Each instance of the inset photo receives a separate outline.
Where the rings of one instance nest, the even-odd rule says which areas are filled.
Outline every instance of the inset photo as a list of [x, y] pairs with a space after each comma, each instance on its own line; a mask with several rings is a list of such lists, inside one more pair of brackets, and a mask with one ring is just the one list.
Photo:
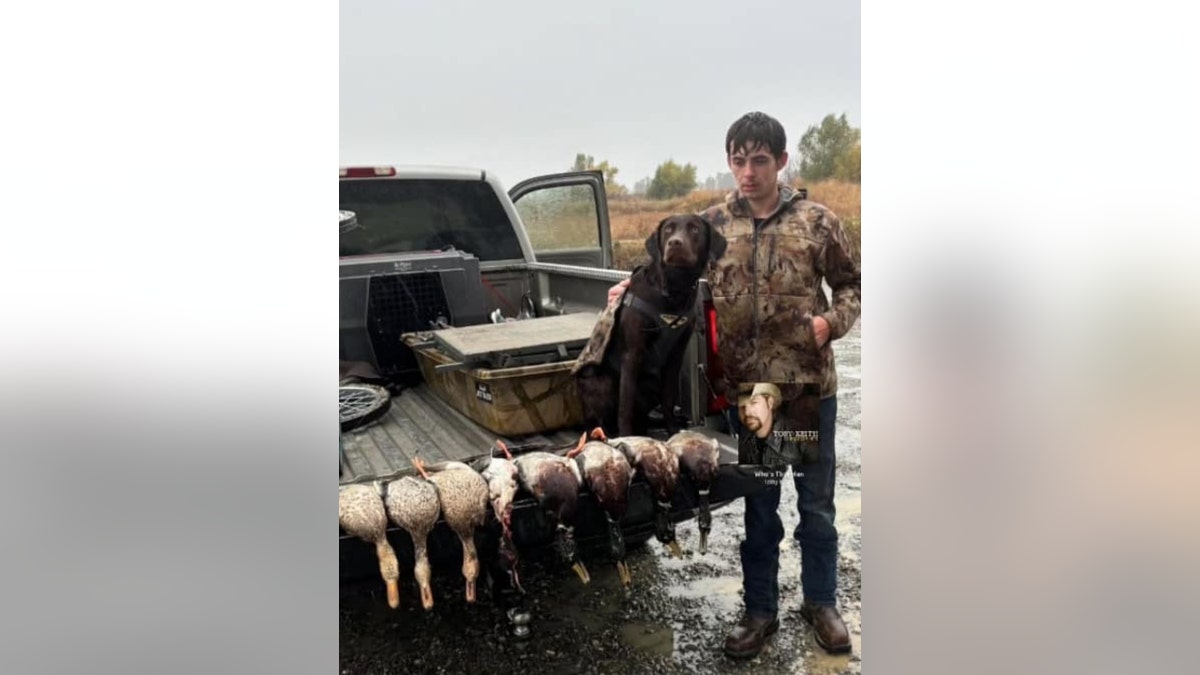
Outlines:
[[737, 388], [737, 420], [735, 426], [735, 435], [738, 440], [739, 464], [773, 467], [800, 466], [816, 461], [819, 438], [819, 388], [814, 384], [757, 382], [739, 384]]

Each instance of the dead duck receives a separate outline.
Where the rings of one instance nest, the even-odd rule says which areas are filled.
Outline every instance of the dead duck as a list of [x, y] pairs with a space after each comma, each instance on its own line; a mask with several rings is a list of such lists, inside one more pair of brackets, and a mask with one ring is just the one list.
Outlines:
[[628, 588], [631, 583], [631, 573], [625, 561], [625, 544], [620, 524], [627, 509], [629, 488], [634, 475], [632, 467], [622, 451], [602, 442], [606, 435], [598, 428], [591, 433], [593, 438], [602, 439], [585, 442], [586, 436], [580, 439], [579, 445], [567, 453], [567, 457], [575, 459], [585, 480], [607, 518], [610, 554], [615, 561], [623, 585]]
[[590, 583], [590, 576], [584, 564], [579, 560], [574, 539], [573, 521], [576, 513], [579, 490], [582, 484], [582, 476], [575, 461], [565, 457], [545, 452], [531, 452], [517, 457], [514, 461], [518, 469], [518, 475], [521, 486], [533, 495], [540, 506], [550, 512], [556, 523], [556, 541], [559, 554], [564, 561], [571, 566], [584, 584]]
[[436, 487], [442, 515], [448, 525], [461, 539], [463, 550], [463, 563], [462, 572], [466, 580], [466, 601], [473, 604], [476, 599], [476, 582], [479, 570], [478, 558], [474, 543], [474, 531], [483, 524], [487, 514], [488, 487], [485, 479], [465, 463], [449, 461], [426, 466], [419, 458], [414, 458], [413, 463], [419, 472]]
[[339, 524], [348, 533], [375, 545], [381, 575], [386, 585], [389, 606], [394, 609], [399, 607], [399, 564], [395, 554], [386, 537], [387, 517], [383, 500], [377, 488], [373, 485], [354, 484], [339, 487]]
[[519, 591], [523, 591], [520, 585], [518, 568], [519, 560], [516, 547], [512, 539], [511, 522], [513, 503], [518, 486], [518, 470], [508, 449], [502, 440], [496, 439], [492, 449], [500, 448], [505, 457], [488, 456], [477, 461], [472, 465], [487, 481], [492, 509], [501, 526], [502, 532], [499, 547], [499, 559], [501, 566], [509, 576], [512, 585]]
[[406, 476], [387, 484], [384, 500], [387, 513], [390, 519], [409, 534], [414, 546], [414, 576], [420, 589], [422, 604], [425, 610], [431, 609], [434, 603], [431, 585], [431, 570], [427, 550], [427, 540], [440, 515], [440, 506], [437, 491], [433, 483], [416, 477]]
[[511, 535], [511, 520], [513, 503], [518, 486], [518, 469], [506, 445], [500, 439], [493, 444], [493, 451], [498, 448], [503, 452], [504, 457], [488, 456], [474, 462], [472, 466], [482, 475], [488, 485], [490, 502], [496, 517], [500, 522], [506, 535]]
[[649, 486], [655, 502], [655, 525], [656, 537], [674, 557], [682, 558], [682, 551], [676, 538], [675, 525], [670, 516], [670, 511], [679, 472], [679, 457], [662, 442], [654, 438], [639, 436], [608, 438], [606, 443], [621, 450], [635, 470], [643, 476]]
[[708, 534], [711, 530], [711, 513], [709, 505], [709, 492], [719, 469], [719, 442], [715, 439], [693, 431], [682, 431], [669, 438], [665, 444], [678, 456], [681, 468], [689, 475], [698, 492], [699, 512], [697, 518], [699, 533], [699, 550], [701, 554], [706, 554]]

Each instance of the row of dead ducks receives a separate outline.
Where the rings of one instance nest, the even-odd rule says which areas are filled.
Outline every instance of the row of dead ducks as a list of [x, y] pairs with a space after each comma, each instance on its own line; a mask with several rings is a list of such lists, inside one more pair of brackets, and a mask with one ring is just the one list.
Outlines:
[[580, 486], [587, 484], [608, 520], [609, 551], [625, 587], [632, 584], [620, 524], [627, 508], [630, 485], [636, 473], [643, 476], [655, 501], [655, 536], [676, 556], [681, 556], [669, 510], [681, 466], [698, 488], [700, 552], [705, 554], [711, 523], [708, 495], [718, 470], [719, 452], [717, 441], [695, 432], [679, 432], [665, 442], [647, 437], [608, 438], [597, 428], [564, 456], [545, 452], [531, 452], [514, 458], [500, 440], [493, 449], [502, 450], [504, 457], [487, 456], [473, 463], [449, 462], [425, 465], [418, 459], [412, 461], [422, 477], [407, 476], [383, 485], [352, 484], [339, 488], [339, 523], [346, 532], [374, 544], [391, 608], [399, 607], [399, 563], [385, 535], [389, 518], [412, 537], [415, 555], [414, 574], [425, 610], [432, 608], [431, 572], [426, 547], [427, 537], [441, 515], [462, 542], [467, 602], [475, 602], [479, 564], [473, 541], [474, 530], [485, 523], [488, 501], [501, 526], [499, 561], [515, 586], [520, 589], [517, 550], [512, 540], [511, 521], [513, 501], [520, 485], [552, 516], [556, 524], [556, 549], [586, 585], [591, 577], [577, 554], [572, 531]]

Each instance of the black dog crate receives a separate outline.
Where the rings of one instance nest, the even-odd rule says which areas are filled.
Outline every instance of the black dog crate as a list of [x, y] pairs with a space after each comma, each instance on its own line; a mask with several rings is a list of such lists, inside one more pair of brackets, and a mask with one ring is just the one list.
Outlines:
[[344, 361], [362, 361], [372, 364], [381, 375], [397, 382], [405, 382], [419, 376], [419, 365], [413, 352], [399, 337], [404, 333], [432, 330], [442, 321], [452, 326], [476, 325], [487, 321], [478, 258], [459, 251], [409, 253], [375, 256], [365, 259], [343, 259], [340, 264], [340, 359]]

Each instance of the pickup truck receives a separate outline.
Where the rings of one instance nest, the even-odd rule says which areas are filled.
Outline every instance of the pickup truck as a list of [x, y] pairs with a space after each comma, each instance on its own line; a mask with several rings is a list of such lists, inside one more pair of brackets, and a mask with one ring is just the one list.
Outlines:
[[[503, 320], [530, 321], [576, 313], [597, 317], [606, 304], [608, 289], [630, 273], [612, 268], [613, 250], [603, 178], [599, 171], [563, 173], [525, 180], [507, 192], [495, 176], [479, 169], [375, 166], [340, 168], [340, 210], [355, 221], [340, 232], [340, 356], [342, 363], [368, 363], [394, 394], [387, 412], [367, 425], [341, 433], [340, 484], [380, 482], [415, 473], [411, 460], [418, 454], [426, 464], [446, 460], [469, 462], [487, 454], [498, 435], [473, 421], [442, 398], [424, 381], [412, 350], [400, 336], [448, 326], [468, 326]], [[720, 439], [723, 469], [709, 498], [713, 509], [719, 508], [754, 489], [753, 481], [740, 479], [735, 441], [720, 430], [722, 402], [709, 394], [704, 373], [715, 345], [715, 317], [703, 283], [699, 310], [704, 320], [688, 350], [681, 375], [680, 404], [674, 413], [690, 427]], [[521, 552], [553, 543], [554, 525], [529, 494], [518, 492], [512, 520], [514, 540]], [[365, 582], [381, 585], [373, 546], [339, 531], [340, 575], [343, 589]], [[628, 513], [621, 526], [631, 548], [653, 536], [653, 501], [640, 476], [632, 485]], [[606, 533], [603, 514], [584, 488], [574, 529], [583, 556], [601, 549]], [[585, 429], [579, 426], [501, 439], [511, 448], [556, 450], [573, 445]], [[440, 521], [428, 541], [434, 569], [457, 570], [458, 540]], [[392, 525], [388, 536], [410, 580], [413, 549], [406, 533]], [[676, 523], [695, 518], [695, 492], [679, 489], [671, 508]], [[485, 528], [476, 534], [480, 551], [495, 545], [494, 532]]]

